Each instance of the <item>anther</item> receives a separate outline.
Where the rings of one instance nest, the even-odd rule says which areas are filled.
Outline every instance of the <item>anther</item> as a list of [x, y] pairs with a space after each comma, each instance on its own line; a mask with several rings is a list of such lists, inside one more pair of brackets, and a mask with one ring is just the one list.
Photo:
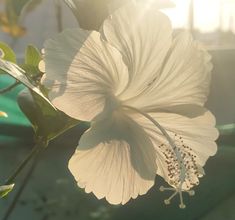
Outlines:
[[162, 193], [165, 189], [162, 185], [159, 189]]
[[186, 205], [182, 203], [182, 204], [179, 205], [179, 208], [183, 209], [186, 208]]
[[195, 191], [194, 190], [190, 190], [189, 192], [188, 190], [188, 193], [190, 196], [194, 196], [195, 195]]
[[183, 209], [187, 207], [186, 206], [184, 203], [183, 198], [183, 192], [187, 192], [190, 196], [193, 196], [195, 194], [194, 190], [188, 190], [190, 191], [184, 190], [183, 191], [181, 187], [176, 188], [172, 187], [164, 187], [162, 186], [158, 189], [163, 192], [164, 191], [174, 191], [173, 193], [169, 198], [164, 200], [164, 203], [167, 205], [169, 205], [171, 200], [178, 194], [179, 194], [180, 199], [179, 208]]
[[165, 198], [164, 202], [167, 206], [168, 205], [170, 204], [170, 200], [166, 199]]

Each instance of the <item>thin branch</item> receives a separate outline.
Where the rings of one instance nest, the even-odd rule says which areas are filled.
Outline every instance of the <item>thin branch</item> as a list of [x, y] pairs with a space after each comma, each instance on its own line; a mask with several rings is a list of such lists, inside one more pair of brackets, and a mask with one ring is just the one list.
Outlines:
[[36, 144], [34, 148], [32, 150], [24, 160], [16, 169], [13, 173], [6, 181], [4, 185], [7, 185], [12, 184], [16, 177], [24, 168], [33, 157], [45, 146], [43, 144], [39, 143], [40, 144]]
[[19, 81], [15, 81], [13, 84], [5, 88], [0, 90], [0, 94], [3, 94], [9, 92], [14, 88], [20, 84], [20, 82]]
[[38, 156], [33, 159], [35, 160], [33, 161], [31, 166], [26, 174], [25, 178], [24, 178], [22, 183], [15, 195], [10, 205], [4, 215], [2, 219], [3, 220], [8, 220], [16, 205], [19, 199], [27, 185], [33, 172], [35, 169], [38, 161], [38, 157], [40, 155], [36, 155]]

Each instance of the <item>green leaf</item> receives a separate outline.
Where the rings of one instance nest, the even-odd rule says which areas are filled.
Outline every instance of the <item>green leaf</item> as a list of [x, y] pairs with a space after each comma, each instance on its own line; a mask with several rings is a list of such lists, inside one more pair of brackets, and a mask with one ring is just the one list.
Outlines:
[[30, 45], [26, 48], [25, 57], [25, 64], [36, 67], [38, 67], [38, 65], [42, 58], [40, 53], [37, 48], [31, 45]]
[[1, 69], [16, 79], [22, 83], [27, 87], [33, 92], [37, 94], [46, 101], [50, 105], [54, 108], [53, 106], [47, 98], [40, 90], [36, 85], [36, 82], [29, 80], [26, 75], [27, 75], [26, 72], [17, 65], [11, 62], [8, 62], [0, 58], [0, 69]]
[[5, 61], [0, 58], [0, 69], [1, 69], [8, 73], [16, 79], [23, 83], [23, 84], [31, 90], [31, 96], [28, 91], [28, 94], [20, 96], [18, 102], [22, 110], [32, 124], [35, 131], [37, 137], [43, 137], [48, 139], [46, 140], [51, 140], [68, 129], [78, 124], [78, 121], [67, 116], [63, 113], [57, 110], [56, 109], [38, 87], [34, 85], [35, 83], [29, 80], [26, 76], [25, 71], [15, 64], [10, 62]]
[[0, 57], [5, 60], [15, 63], [16, 63], [16, 56], [14, 52], [8, 45], [3, 42], [0, 42]]
[[64, 114], [64, 113], [57, 110], [50, 105], [40, 96], [34, 93], [31, 93], [27, 90], [21, 93], [18, 98], [18, 103], [22, 111], [26, 116], [32, 124], [36, 135], [36, 137], [43, 137], [47, 139], [48, 141], [52, 139], [53, 139], [67, 130], [73, 127], [79, 123], [80, 122], [76, 120]]
[[13, 189], [15, 184], [9, 184], [11, 185], [6, 185], [0, 186], [0, 198], [2, 198], [8, 195]]
[[31, 80], [33, 83], [33, 84], [37, 85], [39, 84], [38, 79], [39, 78], [41, 78], [42, 74], [38, 68], [38, 67], [33, 66], [31, 65], [23, 64], [19, 66], [26, 72], [24, 74], [26, 75], [30, 82]]
[[38, 84], [37, 82], [38, 78], [41, 78], [42, 74], [38, 67], [39, 63], [42, 59], [40, 52], [39, 53], [38, 49], [31, 45], [29, 45], [26, 50], [25, 53], [25, 62], [22, 66], [21, 64], [22, 70], [23, 68], [25, 70], [25, 74], [26, 76], [37, 84]]

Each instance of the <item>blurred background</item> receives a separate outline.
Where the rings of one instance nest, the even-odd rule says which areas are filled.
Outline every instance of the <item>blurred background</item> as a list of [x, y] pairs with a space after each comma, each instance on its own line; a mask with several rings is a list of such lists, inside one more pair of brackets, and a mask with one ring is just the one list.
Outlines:
[[[217, 119], [217, 125], [220, 129], [220, 137], [218, 141], [219, 149], [216, 156], [209, 159], [205, 169], [207, 175], [202, 179], [200, 185], [195, 188], [196, 196], [189, 198], [185, 194], [186, 210], [179, 210], [177, 198], [167, 207], [162, 201], [170, 195], [166, 193], [159, 192], [159, 188], [165, 182], [158, 176], [156, 180], [156, 186], [151, 189], [148, 194], [130, 202], [124, 206], [110, 206], [104, 200], [99, 201], [91, 194], [87, 194], [77, 187], [73, 178], [67, 168], [67, 163], [77, 145], [80, 135], [85, 131], [85, 126], [79, 126], [70, 130], [52, 142], [47, 150], [43, 152], [26, 188], [16, 205], [14, 210], [8, 218], [3, 218], [7, 209], [12, 202], [18, 187], [5, 199], [0, 201], [0, 220], [23, 220], [27, 219], [40, 220], [89, 220], [93, 219], [102, 220], [140, 220], [144, 219], [151, 220], [157, 219], [168, 220], [176, 219], [183, 220], [235, 220], [235, 214], [235, 77], [235, 0], [138, 0], [144, 4], [148, 4], [152, 7], [161, 10], [169, 16], [176, 31], [187, 29], [193, 34], [194, 38], [203, 42], [212, 55], [214, 68], [210, 95], [206, 106], [214, 113]], [[104, 19], [112, 11], [131, 0], [74, 0], [76, 11], [75, 17], [63, 0], [0, 0], [0, 40], [9, 44], [16, 52], [18, 60], [22, 60], [24, 56], [24, 51], [27, 45], [32, 44], [41, 49], [45, 40], [66, 28], [80, 26], [85, 29], [93, 29], [98, 30]], [[0, 96], [0, 110], [8, 113], [8, 118], [0, 118], [0, 183], [4, 181], [13, 170], [27, 154], [34, 144], [33, 131], [29, 122], [20, 110], [17, 104], [17, 94], [25, 87], [19, 86], [12, 91]], [[6, 75], [0, 75], [0, 89], [4, 88], [14, 81]], [[24, 172], [18, 181], [24, 178]]]

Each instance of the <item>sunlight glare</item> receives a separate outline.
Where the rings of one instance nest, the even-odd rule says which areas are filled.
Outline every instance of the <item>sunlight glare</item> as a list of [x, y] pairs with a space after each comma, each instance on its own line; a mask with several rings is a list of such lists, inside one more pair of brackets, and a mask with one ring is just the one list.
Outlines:
[[174, 28], [189, 28], [189, 11], [190, 2], [193, 1], [194, 11], [194, 29], [198, 30], [201, 32], [213, 32], [218, 30], [227, 31], [233, 31], [235, 34], [235, 0], [178, 0], [172, 0], [176, 6], [175, 8], [161, 10], [165, 13], [170, 17], [172, 23]]
[[194, 2], [194, 8], [195, 12], [194, 16], [195, 28], [201, 31], [202, 32], [210, 32], [214, 31], [219, 28], [220, 24], [220, 0], [197, 0], [195, 1]]
[[188, 21], [188, 14], [189, 4], [189, 0], [172, 0], [172, 1], [175, 5], [175, 7], [173, 8], [167, 9], [163, 9], [162, 11], [169, 16], [170, 19], [174, 28], [187, 28], [188, 26], [187, 19]]

